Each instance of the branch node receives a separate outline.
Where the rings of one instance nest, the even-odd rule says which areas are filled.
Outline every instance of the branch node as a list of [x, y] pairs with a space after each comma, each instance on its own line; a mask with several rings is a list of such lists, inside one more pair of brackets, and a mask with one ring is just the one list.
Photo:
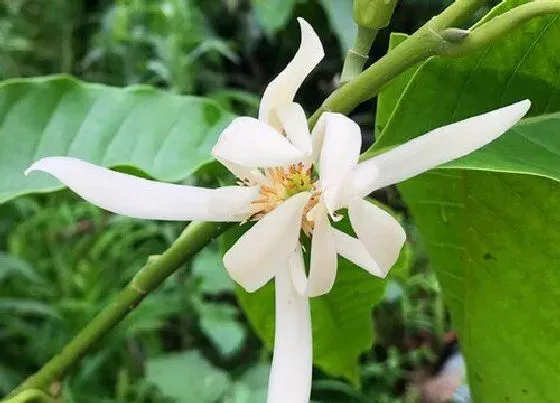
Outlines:
[[466, 39], [470, 34], [471, 32], [470, 31], [457, 28], [446, 28], [441, 32], [441, 36], [440, 37], [445, 41], [451, 43], [460, 43]]

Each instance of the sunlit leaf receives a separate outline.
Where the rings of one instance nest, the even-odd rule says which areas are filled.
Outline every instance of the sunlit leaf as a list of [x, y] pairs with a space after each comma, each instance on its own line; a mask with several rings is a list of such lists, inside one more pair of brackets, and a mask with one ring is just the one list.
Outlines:
[[51, 77], [34, 79], [18, 79], [5, 82], [0, 85], [0, 178], [0, 203], [22, 194], [56, 190], [62, 187], [59, 182], [48, 175], [38, 173], [25, 178], [23, 171], [34, 161], [44, 156], [68, 155], [106, 166], [132, 166], [159, 180], [175, 182], [183, 179], [209, 160], [210, 151], [223, 127], [229, 123], [231, 116], [211, 101], [199, 98], [174, 95], [146, 87], [136, 87], [121, 89], [95, 84], [87, 84], [68, 77]]

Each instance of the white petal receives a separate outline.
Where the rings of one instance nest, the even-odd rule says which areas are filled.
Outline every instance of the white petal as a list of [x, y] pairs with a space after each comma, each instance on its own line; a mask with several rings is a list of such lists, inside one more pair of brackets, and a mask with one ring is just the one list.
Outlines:
[[312, 138], [314, 155], [318, 153], [319, 163], [320, 182], [325, 202], [331, 214], [337, 209], [348, 203], [347, 199], [350, 195], [348, 183], [348, 177], [355, 167], [358, 161], [361, 145], [361, 131], [358, 125], [350, 119], [341, 114], [325, 112], [313, 130]]
[[251, 184], [256, 184], [260, 185], [265, 184], [270, 185], [270, 181], [258, 168], [252, 167], [248, 167], [237, 164], [218, 158], [216, 158], [218, 162], [223, 165], [233, 174], [238, 178]]
[[249, 292], [253, 292], [262, 286], [274, 276], [274, 272], [279, 261], [287, 261], [297, 244], [300, 232], [303, 210], [311, 194], [304, 192], [293, 196], [268, 213], [243, 235], [236, 242], [223, 257], [224, 265], [233, 279]]
[[378, 265], [360, 240], [353, 237], [339, 230], [333, 229], [334, 236], [337, 252], [339, 254], [353, 263], [367, 271], [371, 274], [375, 276], [384, 278], [387, 274], [382, 272]]
[[306, 117], [302, 107], [298, 103], [292, 102], [278, 108], [277, 112], [279, 119], [287, 137], [295, 147], [297, 147], [307, 157], [311, 157], [312, 151], [311, 137], [308, 126]]
[[349, 215], [352, 226], [358, 237], [371, 256], [377, 263], [381, 271], [381, 277], [385, 277], [398, 258], [401, 249], [406, 239], [406, 234], [396, 219], [395, 219], [387, 212], [372, 203], [362, 199], [353, 199], [349, 206]]
[[54, 176], [76, 193], [86, 200], [108, 211], [136, 218], [148, 219], [185, 221], [194, 220], [219, 221], [243, 221], [250, 216], [250, 204], [258, 194], [258, 187], [249, 187], [233, 186], [214, 189], [163, 183], [149, 180], [117, 172], [71, 157], [47, 157], [36, 162], [26, 170], [26, 174], [35, 171], [43, 171]]
[[301, 248], [298, 244], [296, 252], [292, 257], [291, 265], [292, 275], [295, 287], [299, 294], [311, 297], [322, 295], [328, 293], [331, 289], [335, 281], [337, 269], [337, 258], [335, 242], [326, 209], [323, 207], [316, 215], [312, 240], [309, 279], [306, 275]]
[[[353, 186], [356, 190], [356, 195], [360, 197], [366, 195], [379, 188], [400, 182], [424, 172], [437, 166], [468, 154], [489, 143], [504, 133], [514, 125], [527, 113], [531, 104], [529, 100], [524, 100], [508, 106], [446, 126], [435, 129], [424, 135], [411, 140], [386, 152], [359, 164], [354, 175]], [[372, 166], [378, 167], [380, 175], [378, 179], [372, 180], [370, 173]]]
[[322, 59], [324, 54], [321, 42], [311, 26], [303, 18], [297, 18], [301, 28], [301, 44], [293, 59], [286, 67], [267, 87], [262, 98], [259, 109], [259, 119], [272, 125], [279, 128], [277, 118], [272, 111], [277, 108], [293, 101], [296, 92], [307, 76]]
[[312, 334], [310, 310], [308, 298], [297, 294], [292, 282], [288, 267], [285, 263], [278, 271], [275, 280], [276, 287], [275, 291], [276, 309], [274, 350], [271, 370], [269, 378], [267, 403], [309, 403], [312, 377]]
[[291, 144], [289, 140], [272, 127], [263, 122], [251, 117], [240, 117], [235, 119], [222, 133], [212, 151], [212, 155], [221, 160], [247, 167], [274, 167], [292, 164], [301, 161], [305, 155], [298, 148]]

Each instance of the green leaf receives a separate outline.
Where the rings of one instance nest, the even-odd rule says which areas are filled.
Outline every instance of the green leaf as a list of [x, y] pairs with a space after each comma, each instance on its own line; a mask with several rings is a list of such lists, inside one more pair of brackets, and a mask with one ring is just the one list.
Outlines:
[[200, 325], [202, 330], [218, 349], [224, 357], [228, 357], [239, 351], [245, 340], [246, 336], [246, 329], [237, 321], [238, 309], [235, 307], [223, 304], [210, 303], [206, 302], [199, 305], [198, 309], [200, 316]]
[[0, 364], [0, 393], [6, 394], [12, 390], [17, 384], [20, 379], [20, 374], [15, 370], [3, 364]]
[[165, 395], [174, 399], [179, 403], [210, 403], [217, 402], [226, 392], [230, 388], [231, 381], [227, 373], [213, 366], [197, 351], [169, 354], [148, 360], [146, 364], [146, 377], [148, 381], [154, 383]]
[[352, 46], [357, 34], [357, 26], [354, 22], [352, 16], [352, 0], [320, 0], [320, 2], [325, 11], [330, 22], [331, 27], [337, 36], [339, 41], [342, 55], [344, 57], [346, 53]]
[[0, 84], [0, 178], [0, 203], [22, 194], [52, 191], [62, 187], [58, 181], [47, 175], [24, 176], [23, 171], [34, 161], [44, 156], [69, 155], [109, 167], [122, 166], [136, 167], [158, 180], [173, 182], [181, 180], [209, 161], [210, 150], [222, 129], [230, 122], [232, 116], [217, 106], [214, 102], [198, 98], [174, 95], [146, 87], [136, 87], [121, 89], [95, 84], [83, 83], [69, 77], [50, 77], [46, 78], [10, 80]]
[[2, 252], [0, 252], [0, 282], [4, 281], [11, 278], [21, 278], [27, 280], [28, 282], [37, 284], [43, 282], [42, 278], [30, 264], [24, 260], [18, 257]]
[[270, 372], [270, 364], [266, 363], [260, 363], [246, 370], [235, 383], [223, 403], [261, 403], [266, 401], [267, 397], [269, 372]]
[[0, 314], [3, 315], [13, 314], [28, 315], [32, 315], [42, 317], [49, 317], [55, 319], [61, 319], [61, 317], [57, 311], [47, 304], [41, 303], [31, 299], [15, 298], [2, 297], [0, 300]]
[[[336, 282], [331, 292], [326, 295], [311, 299], [313, 331], [314, 364], [332, 376], [344, 377], [352, 382], [356, 387], [359, 383], [359, 374], [358, 359], [361, 354], [371, 348], [373, 341], [373, 329], [371, 319], [371, 310], [382, 298], [386, 282], [373, 276], [339, 256]], [[272, 350], [274, 338], [274, 283], [270, 282], [255, 293], [247, 293], [239, 287], [236, 288], [238, 299], [252, 327], [264, 343], [268, 350]], [[225, 250], [246, 230], [246, 226], [231, 228], [224, 238]], [[348, 232], [350, 225], [346, 218], [335, 226]]]
[[[530, 114], [541, 117], [526, 120], [486, 148], [458, 161], [405, 182], [399, 187], [424, 238], [466, 357], [470, 382], [475, 402], [507, 402], [514, 403], [556, 401], [560, 392], [557, 365], [553, 357], [560, 355], [560, 327], [556, 312], [560, 291], [560, 253], [558, 247], [560, 240], [560, 186], [560, 126], [559, 121], [560, 95], [558, 88], [560, 73], [560, 53], [553, 52], [560, 40], [560, 16], [534, 19], [483, 51], [458, 59], [433, 58], [421, 66], [409, 83], [375, 149], [380, 150], [418, 136], [434, 128], [526, 98], [534, 102]], [[523, 3], [509, 0], [492, 11], [492, 16]]]
[[254, 15], [257, 22], [270, 38], [286, 25], [292, 13], [294, 7], [298, 0], [251, 0]]
[[233, 293], [234, 289], [234, 284], [223, 265], [218, 246], [216, 244], [212, 244], [205, 248], [193, 259], [192, 266], [192, 273], [197, 280], [200, 281], [199, 287], [201, 292], [205, 294], [215, 295], [223, 293]]

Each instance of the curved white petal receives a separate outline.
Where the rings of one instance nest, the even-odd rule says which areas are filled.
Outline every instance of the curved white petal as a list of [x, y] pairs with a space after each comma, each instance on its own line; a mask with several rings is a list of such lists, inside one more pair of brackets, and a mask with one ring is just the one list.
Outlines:
[[310, 308], [308, 298], [297, 294], [294, 288], [288, 266], [284, 263], [278, 270], [275, 280], [275, 298], [276, 302], [275, 335], [273, 358], [271, 370], [269, 378], [267, 403], [309, 403], [312, 378], [312, 334]]
[[306, 117], [302, 107], [298, 103], [292, 102], [278, 108], [277, 113], [278, 117], [287, 137], [295, 147], [296, 147], [307, 157], [311, 157], [312, 151], [311, 135], [310, 135]]
[[337, 251], [338, 254], [375, 276], [384, 278], [387, 273], [382, 272], [378, 265], [360, 240], [353, 237], [343, 232], [336, 229], [333, 229], [334, 238]]
[[[513, 126], [527, 113], [531, 104], [529, 100], [524, 100], [503, 108], [497, 109], [484, 114], [466, 119], [453, 124], [435, 129], [424, 135], [411, 140], [384, 153], [376, 156], [360, 164], [355, 171], [353, 183], [357, 196], [364, 196], [379, 188], [400, 182], [417, 175], [437, 166], [468, 154], [489, 143], [497, 138]], [[381, 173], [378, 179], [372, 180], [369, 172], [374, 165]]]
[[238, 283], [249, 292], [253, 292], [262, 286], [274, 276], [277, 263], [281, 261], [287, 261], [297, 244], [300, 232], [303, 210], [311, 194], [304, 192], [293, 196], [268, 213], [243, 235], [236, 242], [223, 257], [223, 262], [232, 279]]
[[322, 59], [324, 55], [323, 48], [319, 38], [316, 34], [311, 26], [302, 18], [297, 18], [301, 28], [301, 44], [293, 59], [286, 67], [267, 87], [262, 97], [259, 109], [259, 119], [270, 124], [279, 129], [277, 116], [273, 113], [275, 109], [288, 103], [292, 102], [296, 92], [307, 76]]
[[304, 158], [304, 153], [290, 143], [288, 139], [282, 135], [275, 129], [267, 124], [254, 118], [248, 117], [240, 117], [233, 120], [231, 124], [223, 131], [212, 151], [212, 155], [221, 160], [247, 167], [274, 167], [292, 164], [300, 161]]
[[194, 220], [221, 221], [243, 221], [250, 216], [250, 204], [258, 194], [258, 187], [248, 187], [234, 186], [212, 189], [157, 182], [117, 172], [72, 157], [47, 157], [36, 162], [26, 170], [26, 174], [35, 171], [42, 171], [54, 176], [84, 199], [108, 211], [136, 218], [148, 219], [185, 221]]
[[398, 258], [401, 249], [406, 239], [406, 234], [396, 219], [395, 219], [387, 212], [372, 203], [362, 199], [355, 199], [350, 202], [348, 211], [352, 226], [359, 239], [371, 256], [377, 263], [381, 272], [381, 277], [385, 277]]
[[323, 191], [323, 197], [331, 214], [337, 209], [347, 204], [350, 195], [348, 183], [349, 175], [357, 165], [361, 146], [361, 130], [356, 123], [342, 114], [324, 112], [314, 129], [312, 134], [313, 154], [319, 161], [320, 184]]
[[337, 256], [336, 252], [335, 241], [326, 210], [324, 206], [319, 210], [315, 212], [315, 219], [312, 240], [309, 278], [306, 275], [301, 246], [298, 245], [296, 252], [291, 258], [296, 260], [290, 262], [292, 276], [296, 290], [301, 295], [309, 297], [319, 296], [328, 293], [331, 289], [335, 281], [337, 269]]

